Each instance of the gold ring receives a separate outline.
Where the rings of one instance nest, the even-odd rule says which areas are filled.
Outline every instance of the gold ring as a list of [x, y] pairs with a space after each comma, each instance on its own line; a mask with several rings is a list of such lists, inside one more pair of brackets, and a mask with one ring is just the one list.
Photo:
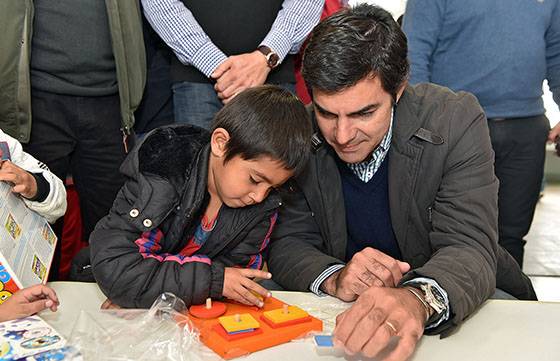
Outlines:
[[386, 320], [384, 323], [393, 331], [395, 335], [398, 333], [396, 328], [393, 323], [389, 322], [391, 321]]

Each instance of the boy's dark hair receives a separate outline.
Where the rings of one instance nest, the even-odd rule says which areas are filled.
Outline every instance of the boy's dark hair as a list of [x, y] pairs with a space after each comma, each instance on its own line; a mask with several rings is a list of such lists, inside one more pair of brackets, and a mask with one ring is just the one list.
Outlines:
[[306, 164], [311, 147], [312, 126], [309, 115], [304, 106], [298, 98], [287, 90], [273, 85], [265, 85], [247, 89], [236, 96], [216, 114], [211, 127], [212, 132], [219, 127], [228, 131], [230, 138], [227, 144], [225, 158], [226, 162], [238, 154], [245, 160], [255, 159], [263, 156], [268, 156], [273, 159], [281, 161], [287, 169], [293, 170], [296, 174], [300, 172]]
[[379, 76], [383, 89], [395, 98], [399, 88], [408, 77], [409, 65], [407, 58], [407, 39], [399, 26], [390, 13], [379, 7], [366, 4], [361, 4], [355, 7], [343, 10], [332, 15], [321, 22], [315, 27], [304, 54], [302, 73], [309, 91], [317, 90], [328, 93], [334, 93], [352, 86], [368, 76]]

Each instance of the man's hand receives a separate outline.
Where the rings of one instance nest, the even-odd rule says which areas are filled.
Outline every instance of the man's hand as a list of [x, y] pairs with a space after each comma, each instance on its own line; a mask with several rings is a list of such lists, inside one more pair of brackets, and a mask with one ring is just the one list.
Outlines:
[[410, 266], [408, 263], [399, 261], [373, 248], [368, 247], [354, 255], [348, 264], [340, 271], [334, 274], [324, 281], [322, 288], [325, 292], [338, 298], [344, 301], [352, 301], [372, 286], [385, 287], [395, 287], [398, 283], [404, 274], [410, 270]]
[[223, 296], [241, 303], [249, 305], [255, 305], [261, 308], [265, 303], [257, 296], [258, 294], [264, 298], [272, 296], [269, 291], [254, 281], [253, 278], [271, 279], [271, 274], [267, 272], [259, 270], [229, 267], [225, 267], [224, 281]]
[[212, 74], [211, 77], [217, 80], [215, 87], [218, 97], [225, 103], [229, 102], [235, 95], [247, 88], [264, 84], [271, 69], [268, 66], [265, 56], [259, 51], [252, 52], [228, 57], [222, 64], [220, 64]]
[[556, 142], [556, 151], [558, 156], [560, 156], [560, 122], [549, 131], [548, 142], [552, 143]]
[[30, 199], [34, 197], [37, 193], [37, 184], [35, 178], [28, 172], [11, 162], [12, 161], [5, 160], [0, 163], [0, 181], [9, 182], [13, 184], [12, 191], [19, 194], [24, 197]]
[[366, 357], [374, 357], [384, 350], [393, 336], [400, 337], [397, 346], [387, 354], [385, 360], [396, 361], [407, 360], [413, 353], [417, 343], [423, 333], [425, 318], [425, 309], [418, 299], [408, 291], [401, 288], [371, 287], [359, 297], [352, 307], [338, 316], [336, 326], [333, 333], [333, 339], [336, 346], [344, 348], [348, 355], [360, 354]]
[[20, 290], [15, 293], [0, 305], [0, 322], [29, 316], [48, 308], [55, 312], [59, 304], [58, 298], [54, 290], [44, 285], [36, 285]]

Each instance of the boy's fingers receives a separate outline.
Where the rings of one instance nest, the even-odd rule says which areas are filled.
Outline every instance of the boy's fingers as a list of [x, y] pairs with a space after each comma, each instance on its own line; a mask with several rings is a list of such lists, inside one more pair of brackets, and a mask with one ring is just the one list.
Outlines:
[[34, 301], [29, 303], [25, 305], [24, 310], [26, 316], [29, 316], [39, 312], [49, 307], [46, 303], [50, 301], [48, 300], [42, 299], [40, 300]]
[[244, 277], [251, 278], [256, 278], [269, 279], [273, 276], [268, 272], [264, 271], [255, 269], [242, 269], [241, 272]]
[[240, 291], [239, 289], [238, 293], [242, 299], [242, 303], [250, 305], [254, 305], [260, 307], [264, 304], [262, 300], [252, 293], [250, 289], [247, 288], [242, 285]]
[[247, 279], [243, 282], [244, 286], [255, 294], [257, 297], [260, 296], [264, 298], [269, 297], [271, 296], [270, 292], [259, 284], [251, 280]]

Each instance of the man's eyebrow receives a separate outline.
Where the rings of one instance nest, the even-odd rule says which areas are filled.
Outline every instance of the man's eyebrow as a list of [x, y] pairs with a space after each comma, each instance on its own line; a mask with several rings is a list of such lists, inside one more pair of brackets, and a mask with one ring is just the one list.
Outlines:
[[[347, 114], [347, 116], [352, 116], [361, 115], [370, 111], [376, 110], [380, 107], [380, 103], [372, 103], [374, 104], [369, 104], [360, 109], [356, 111], [350, 112], [352, 113]], [[315, 102], [314, 105], [320, 113], [328, 115], [333, 114], [331, 115], [336, 115], [336, 114], [332, 112], [325, 109]]]
[[356, 111], [350, 113], [348, 116], [352, 116], [361, 115], [368, 112], [373, 111], [379, 108], [381, 104], [377, 103], [373, 103], [375, 104], [370, 104]]

